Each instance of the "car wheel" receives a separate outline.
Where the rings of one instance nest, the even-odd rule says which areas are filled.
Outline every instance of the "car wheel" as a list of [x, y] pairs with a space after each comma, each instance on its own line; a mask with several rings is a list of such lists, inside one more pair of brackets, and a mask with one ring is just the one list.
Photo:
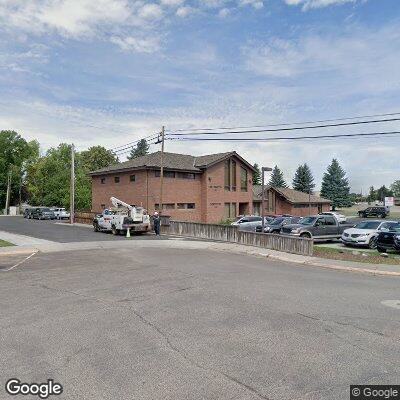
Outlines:
[[303, 238], [307, 238], [311, 239], [311, 235], [308, 233], [304, 233], [300, 234], [300, 237]]
[[380, 253], [385, 253], [386, 251], [384, 248], [377, 246], [377, 251]]
[[377, 247], [377, 239], [376, 237], [372, 237], [369, 242], [368, 245], [369, 248], [372, 249], [376, 249]]

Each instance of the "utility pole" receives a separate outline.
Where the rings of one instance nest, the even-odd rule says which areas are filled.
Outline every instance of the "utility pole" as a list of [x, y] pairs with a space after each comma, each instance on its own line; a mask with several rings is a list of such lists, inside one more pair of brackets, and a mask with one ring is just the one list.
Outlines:
[[265, 200], [265, 172], [268, 171], [272, 171], [272, 168], [266, 167], [262, 167], [262, 203], [261, 207], [262, 207], [261, 213], [262, 219], [262, 233], [264, 233], [265, 223], [265, 206], [264, 208]]
[[74, 222], [74, 212], [75, 192], [75, 153], [74, 144], [72, 144], [71, 147], [71, 167], [70, 188], [70, 223], [73, 224]]
[[10, 203], [11, 189], [12, 171], [12, 169], [10, 165], [9, 169], [7, 181], [7, 187], [6, 200], [5, 211], [5, 215], [8, 215], [9, 211], [8, 213]]
[[166, 127], [162, 126], [161, 137], [161, 153], [160, 172], [160, 196], [159, 211], [161, 215], [163, 207], [163, 205], [162, 207], [163, 201], [163, 189], [164, 169], [164, 156], [165, 128]]

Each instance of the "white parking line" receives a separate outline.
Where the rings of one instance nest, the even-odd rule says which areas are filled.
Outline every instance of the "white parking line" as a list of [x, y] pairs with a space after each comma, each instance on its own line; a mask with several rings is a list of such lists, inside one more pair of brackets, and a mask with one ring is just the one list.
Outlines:
[[0, 270], [2, 272], [6, 272], [10, 271], [19, 266], [23, 263], [25, 262], [37, 253], [37, 251], [35, 251], [24, 259], [17, 263], [11, 267], [5, 270]]

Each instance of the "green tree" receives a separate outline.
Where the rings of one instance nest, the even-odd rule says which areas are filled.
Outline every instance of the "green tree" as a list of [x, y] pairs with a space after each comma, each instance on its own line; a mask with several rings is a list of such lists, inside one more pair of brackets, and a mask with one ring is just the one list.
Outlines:
[[261, 179], [261, 171], [259, 166], [256, 162], [253, 166], [255, 168], [255, 172], [253, 174], [253, 184], [256, 185], [260, 185], [262, 184]]
[[31, 145], [16, 132], [11, 130], [2, 130], [0, 133], [0, 206], [1, 210], [5, 206], [7, 187], [7, 177], [10, 170], [12, 172], [11, 189], [10, 204], [17, 204], [19, 201], [19, 195], [23, 181], [24, 170], [26, 161], [31, 157], [33, 148]]
[[374, 186], [371, 186], [369, 189], [369, 193], [367, 197], [367, 198], [368, 203], [375, 202], [373, 201], [377, 200], [377, 193], [375, 189], [374, 190]]
[[384, 201], [384, 198], [387, 197], [391, 197], [393, 196], [393, 192], [384, 185], [377, 190], [377, 200], [382, 201]]
[[393, 192], [393, 196], [397, 197], [398, 199], [400, 196], [400, 180], [396, 180], [395, 183], [394, 181], [390, 187], [391, 191]]
[[338, 207], [347, 207], [351, 205], [350, 196], [349, 197], [350, 189], [347, 177], [346, 179], [346, 174], [336, 159], [333, 159], [331, 163], [328, 167], [323, 177], [321, 191], [321, 196], [328, 199], [332, 200], [332, 207], [334, 211]]
[[132, 149], [128, 157], [126, 157], [130, 160], [148, 154], [149, 150], [149, 146], [146, 140], [147, 139], [141, 139], [137, 144], [135, 148], [132, 148]]
[[80, 153], [82, 167], [88, 172], [103, 168], [119, 162], [118, 158], [112, 151], [108, 150], [102, 146], [93, 146], [86, 150]]
[[287, 185], [284, 179], [283, 173], [275, 164], [275, 167], [273, 168], [271, 176], [269, 181], [269, 185], [275, 187], [287, 187]]
[[306, 163], [299, 166], [296, 171], [292, 183], [293, 189], [306, 193], [310, 193], [312, 194], [315, 187], [314, 179], [311, 171], [308, 165]]

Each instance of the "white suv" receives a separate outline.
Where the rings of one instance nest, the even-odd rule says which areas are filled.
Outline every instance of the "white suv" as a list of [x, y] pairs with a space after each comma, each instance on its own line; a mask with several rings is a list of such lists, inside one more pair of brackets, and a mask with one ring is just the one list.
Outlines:
[[69, 219], [70, 217], [70, 213], [65, 210], [67, 209], [63, 208], [55, 208], [51, 210], [53, 211], [56, 218], [56, 219], [60, 220], [65, 219]]
[[380, 220], [371, 220], [369, 221], [364, 221], [357, 223], [354, 227], [345, 230], [342, 235], [341, 240], [344, 245], [367, 246], [372, 249], [376, 249], [376, 239], [380, 231], [384, 231], [389, 228], [390, 225], [397, 221], [387, 221], [383, 222]]

